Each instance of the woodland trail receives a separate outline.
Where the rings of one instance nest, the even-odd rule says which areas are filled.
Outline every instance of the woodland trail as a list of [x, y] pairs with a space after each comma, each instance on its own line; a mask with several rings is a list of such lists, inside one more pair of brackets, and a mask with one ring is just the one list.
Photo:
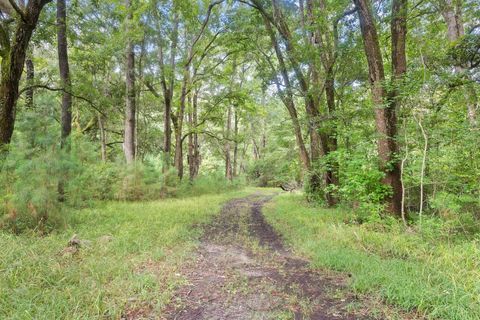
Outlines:
[[347, 276], [313, 270], [308, 267], [309, 263], [286, 248], [281, 238], [266, 221], [262, 213], [262, 206], [275, 196], [271, 194], [256, 193], [245, 198], [232, 200], [224, 206], [220, 215], [211, 223], [205, 227], [204, 234], [195, 259], [182, 270], [182, 274], [187, 280], [187, 284], [177, 290], [171, 304], [166, 309], [163, 315], [164, 319], [322, 319], [328, 320], [339, 319], [368, 319], [364, 309], [358, 308], [358, 301], [345, 290]]

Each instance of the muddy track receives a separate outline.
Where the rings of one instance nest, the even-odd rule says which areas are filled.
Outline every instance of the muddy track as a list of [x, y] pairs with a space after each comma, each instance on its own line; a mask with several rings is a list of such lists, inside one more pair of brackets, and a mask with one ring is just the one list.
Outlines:
[[309, 268], [308, 261], [294, 255], [284, 244], [281, 238], [266, 221], [262, 213], [262, 206], [275, 195], [258, 193], [247, 197], [230, 201], [224, 207], [220, 215], [210, 224], [204, 227], [204, 235], [194, 260], [181, 271], [188, 283], [177, 290], [171, 303], [162, 314], [164, 319], [303, 319], [368, 319], [359, 308], [352, 308], [356, 303], [355, 298], [345, 290], [346, 277], [313, 270]]

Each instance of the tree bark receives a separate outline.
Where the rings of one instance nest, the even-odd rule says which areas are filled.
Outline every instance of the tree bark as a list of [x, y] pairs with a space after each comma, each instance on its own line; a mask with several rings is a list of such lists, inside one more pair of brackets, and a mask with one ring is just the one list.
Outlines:
[[[388, 96], [384, 86], [385, 78], [383, 61], [376, 28], [371, 9], [371, 4], [369, 0], [354, 0], [358, 12], [364, 45], [364, 47], [369, 69], [369, 76], [372, 89], [372, 98], [375, 109], [375, 118], [377, 131], [379, 136], [377, 141], [380, 169], [384, 174], [383, 183], [391, 188], [391, 195], [386, 197], [387, 209], [390, 213], [401, 216], [401, 199], [402, 191], [401, 182], [400, 163], [396, 156], [398, 149], [396, 140], [397, 130], [397, 121], [395, 109], [395, 104], [387, 101]], [[392, 41], [397, 42], [392, 47], [397, 47], [392, 54], [396, 55], [394, 63], [394, 69], [400, 73], [403, 60], [400, 42], [404, 40], [404, 34], [397, 30], [400, 34], [392, 35]], [[398, 1], [394, 0], [397, 12], [392, 20], [392, 30], [399, 27], [403, 23], [394, 21], [403, 15], [399, 13], [407, 10], [402, 6], [406, 5], [406, 1]]]
[[13, 35], [13, 39], [10, 39], [8, 30], [6, 30], [4, 25], [0, 26], [0, 55], [2, 59], [0, 87], [0, 169], [3, 165], [3, 161], [6, 157], [8, 153], [8, 145], [11, 141], [14, 129], [15, 122], [16, 106], [18, 98], [18, 92], [19, 82], [24, 68], [26, 53], [32, 34], [38, 22], [39, 16], [44, 6], [52, 0], [30, 0], [23, 12], [23, 17], [16, 16], [16, 27]]
[[99, 112], [98, 117], [98, 124], [100, 133], [101, 153], [101, 158], [103, 162], [107, 162], [108, 157], [107, 152], [107, 134], [105, 128], [105, 117], [101, 114]]
[[71, 133], [72, 125], [72, 107], [71, 84], [68, 55], [67, 32], [67, 24], [66, 20], [67, 16], [66, 11], [66, 0], [57, 0], [57, 46], [60, 75], [61, 85], [63, 89], [62, 94], [61, 117], [61, 147], [63, 148], [67, 146], [67, 140]]
[[135, 160], [135, 131], [136, 119], [135, 121], [136, 113], [135, 88], [135, 57], [132, 40], [128, 34], [129, 33], [133, 18], [131, 4], [131, 0], [125, 0], [126, 8], [128, 12], [127, 15], [127, 23], [126, 30], [127, 34], [126, 51], [126, 65], [125, 69], [126, 73], [126, 104], [125, 113], [124, 136], [124, 152], [127, 164], [132, 164]]
[[28, 53], [27, 52], [26, 62], [25, 60], [26, 72], [26, 80], [28, 88], [25, 95], [26, 102], [25, 104], [27, 109], [31, 109], [30, 110], [34, 108], [34, 89], [33, 84], [34, 86], [35, 69], [33, 61], [33, 50], [29, 50], [32, 52]]
[[184, 75], [183, 79], [182, 84], [179, 109], [174, 117], [175, 141], [175, 147], [174, 164], [179, 178], [182, 179], [184, 174], [183, 153], [183, 141], [182, 137], [184, 116], [185, 116], [185, 107], [188, 90], [190, 79], [190, 69], [189, 64], [184, 66]]
[[233, 175], [231, 159], [231, 145], [230, 141], [231, 131], [232, 111], [232, 107], [233, 106], [229, 105], [227, 111], [226, 127], [225, 140], [225, 175], [226, 179], [231, 180], [229, 181], [233, 180]]
[[[328, 113], [330, 118], [335, 117], [335, 93], [334, 82], [333, 65], [330, 65], [327, 70], [325, 84], [325, 91]], [[332, 186], [339, 187], [338, 170], [338, 162], [334, 159], [328, 159], [328, 162], [325, 174], [325, 182], [327, 187]], [[329, 121], [332, 123], [329, 129], [329, 133], [327, 138], [328, 142], [328, 154], [336, 151], [338, 147], [336, 127], [335, 123], [335, 119]], [[333, 206], [337, 204], [338, 200], [335, 194], [336, 190], [331, 190], [329, 189], [326, 193], [326, 197], [328, 205]]]
[[[339, 19], [335, 20], [333, 26], [333, 32], [318, 23], [319, 19], [315, 17], [315, 3], [311, 0], [307, 0], [307, 8], [309, 24], [312, 31], [310, 37], [312, 47], [317, 48], [321, 62], [317, 64], [315, 60], [311, 63], [310, 68], [312, 76], [312, 82], [318, 89], [321, 84], [320, 78], [321, 66], [323, 66], [324, 76], [324, 88], [327, 107], [327, 118], [330, 120], [324, 121], [321, 137], [323, 144], [323, 153], [327, 157], [324, 177], [326, 188], [325, 196], [329, 206], [334, 206], [338, 201], [335, 189], [339, 186], [338, 171], [338, 161], [333, 157], [328, 157], [331, 153], [336, 151], [338, 146], [337, 137], [336, 117], [335, 112], [336, 107], [335, 102], [335, 79], [334, 68], [336, 61], [337, 53], [337, 49], [336, 45], [338, 36], [336, 30]], [[325, 0], [320, 0], [317, 4], [319, 8], [318, 12], [328, 12]], [[317, 100], [321, 99], [319, 96]]]
[[237, 171], [238, 163], [238, 135], [239, 127], [238, 129], [239, 122], [238, 113], [236, 109], [235, 108], [234, 115], [234, 141], [233, 160], [233, 165], [232, 163], [233, 171], [232, 173], [234, 178], [238, 175], [238, 169]]
[[[283, 54], [274, 31], [268, 18], [264, 16], [264, 22], [267, 32], [268, 33], [278, 61], [280, 72], [285, 90], [283, 90], [278, 80], [274, 79], [277, 89], [281, 96], [282, 101], [287, 109], [293, 126], [295, 137], [301, 163], [304, 171], [310, 170], [310, 158], [304, 141], [300, 124], [293, 96], [293, 90]], [[254, 152], [257, 146], [254, 143]]]
[[161, 79], [164, 101], [164, 122], [163, 161], [164, 161], [163, 168], [163, 172], [165, 172], [170, 168], [171, 164], [172, 136], [172, 106], [175, 76], [176, 59], [175, 59], [178, 41], [178, 35], [179, 17], [175, 13], [173, 22], [172, 39], [170, 50], [169, 70], [167, 71], [164, 64], [164, 55], [161, 40], [159, 43], [159, 56]]

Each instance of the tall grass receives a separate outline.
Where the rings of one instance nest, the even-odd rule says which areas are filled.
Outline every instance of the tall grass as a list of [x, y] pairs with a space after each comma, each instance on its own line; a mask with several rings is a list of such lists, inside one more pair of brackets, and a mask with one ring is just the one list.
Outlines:
[[353, 223], [356, 219], [355, 214], [347, 211], [322, 209], [305, 203], [302, 197], [297, 195], [286, 195], [277, 198], [274, 203], [266, 208], [267, 218], [286, 238], [298, 252], [307, 256], [312, 260], [313, 266], [352, 273], [351, 287], [358, 292], [378, 295], [387, 302], [398, 306], [406, 310], [414, 310], [430, 319], [472, 320], [480, 318], [480, 236], [466, 238], [459, 236], [452, 238], [441, 234], [441, 223], [435, 220], [426, 221], [421, 230], [404, 230], [400, 223], [392, 221], [386, 226], [368, 224], [360, 225]]
[[[221, 204], [230, 198], [246, 194], [239, 192], [140, 203], [116, 202], [98, 204], [93, 208], [71, 212], [72, 219], [67, 230], [57, 230], [41, 238], [33, 232], [17, 235], [0, 231], [0, 309], [0, 319], [119, 319], [123, 313], [131, 309], [146, 310], [156, 313], [169, 301], [173, 288], [183, 280], [175, 274], [179, 264], [189, 256], [195, 246], [200, 231], [191, 227], [205, 222], [218, 212]], [[75, 255], [64, 251], [72, 234], [77, 234], [80, 239], [87, 240]]]

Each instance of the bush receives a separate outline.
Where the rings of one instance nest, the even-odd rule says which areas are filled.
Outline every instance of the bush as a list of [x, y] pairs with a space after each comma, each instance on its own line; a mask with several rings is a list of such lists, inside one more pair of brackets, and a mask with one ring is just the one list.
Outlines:
[[391, 192], [388, 186], [381, 183], [384, 174], [379, 170], [375, 161], [369, 161], [362, 156], [357, 156], [348, 159], [342, 158], [341, 163], [341, 185], [339, 189], [339, 194], [342, 200], [357, 209], [359, 213], [359, 217], [361, 221], [375, 219], [382, 214], [383, 210], [382, 200]]
[[480, 221], [478, 215], [480, 211], [480, 201], [473, 196], [465, 195], [456, 195], [446, 192], [439, 192], [429, 200], [429, 205], [433, 212], [434, 213], [441, 217], [444, 222], [443, 232], [449, 235], [461, 233], [468, 235], [480, 232]]
[[16, 233], [22, 232], [28, 229], [37, 229], [42, 232], [46, 232], [54, 228], [63, 222], [63, 212], [59, 197], [58, 190], [62, 166], [60, 158], [55, 150], [48, 150], [34, 154], [23, 154], [14, 149], [12, 151], [1, 175], [1, 182], [3, 187], [1, 193], [2, 207], [0, 213], [2, 217], [0, 221], [0, 227], [9, 229]]

